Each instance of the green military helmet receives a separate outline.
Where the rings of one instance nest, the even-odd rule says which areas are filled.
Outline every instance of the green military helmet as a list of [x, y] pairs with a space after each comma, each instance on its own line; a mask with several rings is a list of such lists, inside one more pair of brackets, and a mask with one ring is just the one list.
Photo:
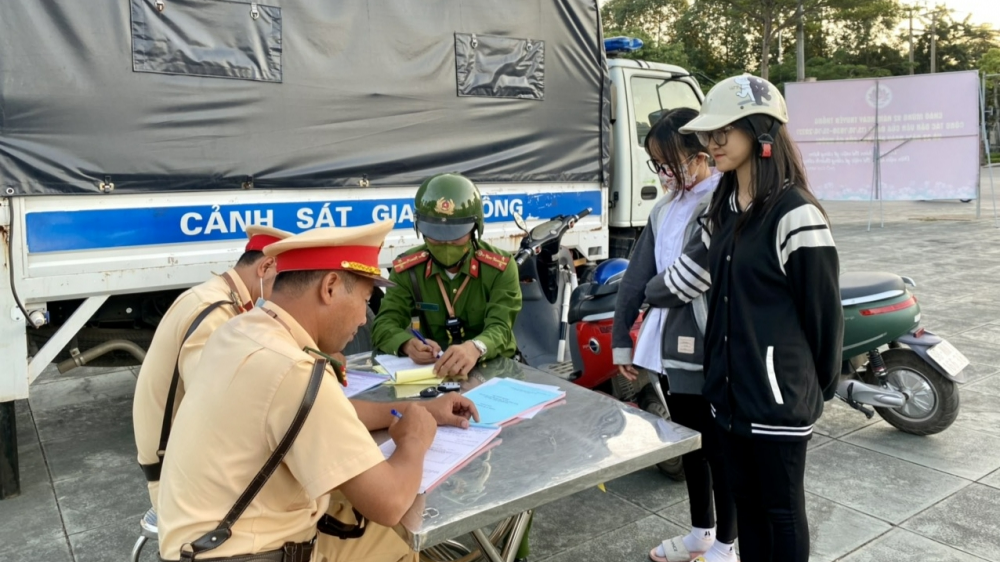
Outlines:
[[415, 229], [426, 237], [440, 241], [450, 241], [459, 239], [475, 229], [480, 237], [484, 229], [484, 212], [481, 196], [477, 187], [471, 180], [457, 173], [443, 173], [431, 177], [424, 181], [415, 195]]

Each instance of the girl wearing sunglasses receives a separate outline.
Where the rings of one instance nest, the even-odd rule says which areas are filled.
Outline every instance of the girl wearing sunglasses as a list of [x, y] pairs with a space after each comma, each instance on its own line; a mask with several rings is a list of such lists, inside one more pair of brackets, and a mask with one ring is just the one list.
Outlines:
[[[707, 312], [704, 291], [708, 289], [706, 266], [700, 266], [681, 254], [684, 247], [700, 240], [702, 229], [693, 219], [704, 213], [721, 176], [709, 165], [709, 157], [693, 135], [680, 135], [680, 128], [699, 115], [694, 109], [682, 108], [667, 113], [650, 130], [645, 142], [650, 168], [658, 174], [665, 193], [650, 212], [649, 222], [637, 242], [619, 289], [612, 336], [614, 361], [623, 377], [635, 380], [640, 369], [660, 375], [672, 420], [703, 433], [702, 448], [682, 457], [691, 507], [692, 530], [688, 534], [668, 539], [649, 553], [653, 562], [688, 562], [702, 555], [707, 562], [735, 562], [736, 517], [734, 504], [724, 476], [721, 448], [708, 403], [701, 394], [704, 381], [702, 366], [703, 337]], [[650, 304], [633, 353], [629, 331], [644, 301]], [[675, 271], [668, 288], [663, 280], [673, 264], [684, 269]], [[659, 279], [659, 290], [649, 291], [646, 286]]]
[[706, 98], [701, 115], [680, 129], [684, 133], [694, 133], [724, 174], [708, 208], [701, 251], [710, 274], [709, 310], [705, 344], [705, 394], [721, 432], [723, 461], [736, 502], [741, 554], [743, 562], [806, 562], [809, 556], [809, 535], [803, 486], [807, 443], [826, 400], [833, 398], [840, 366], [843, 326], [838, 277], [838, 256], [826, 214], [810, 192], [799, 153], [785, 126], [788, 120], [784, 98], [767, 80], [745, 75], [724, 80], [713, 87]]

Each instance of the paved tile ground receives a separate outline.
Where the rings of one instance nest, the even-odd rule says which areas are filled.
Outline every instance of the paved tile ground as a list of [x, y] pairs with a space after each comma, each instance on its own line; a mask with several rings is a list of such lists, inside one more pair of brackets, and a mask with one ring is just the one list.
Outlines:
[[[877, 418], [871, 420], [839, 403], [830, 403], [810, 447], [806, 485], [814, 561], [1000, 561], [1000, 349], [1000, 243], [1000, 232], [993, 226], [991, 206], [984, 202], [983, 218], [975, 221], [975, 204], [952, 202], [884, 204], [885, 227], [867, 230], [867, 203], [828, 203], [844, 271], [887, 270], [915, 278], [925, 326], [946, 336], [973, 361], [967, 373], [971, 382], [961, 388], [962, 414], [951, 428], [938, 436], [914, 437], [895, 430]], [[21, 497], [0, 502], [0, 561], [125, 561], [137, 534], [138, 518], [147, 507], [143, 478], [137, 469], [130, 417], [135, 370], [82, 369], [67, 377], [48, 372], [32, 386], [30, 402], [19, 403], [17, 415], [23, 489]], [[654, 469], [646, 469], [608, 483], [606, 493], [592, 489], [540, 508], [534, 526], [532, 560], [553, 562], [644, 561], [648, 550], [663, 538], [682, 532], [689, 523], [685, 486], [665, 479]], [[155, 560], [155, 545], [143, 554], [143, 561]]]

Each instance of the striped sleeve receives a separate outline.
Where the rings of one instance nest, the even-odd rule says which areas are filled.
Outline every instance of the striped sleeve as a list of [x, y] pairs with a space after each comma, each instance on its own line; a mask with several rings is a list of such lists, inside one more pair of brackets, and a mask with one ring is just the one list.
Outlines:
[[673, 264], [662, 273], [655, 276], [647, 283], [645, 293], [646, 301], [652, 306], [663, 308], [673, 308], [686, 305], [710, 289], [711, 279], [708, 269], [708, 244], [710, 237], [702, 226], [697, 214], [695, 219], [697, 226], [689, 233], [683, 251]]
[[827, 221], [824, 215], [815, 205], [806, 204], [795, 208], [782, 217], [778, 224], [775, 241], [778, 260], [783, 273], [787, 274], [786, 265], [791, 255], [802, 248], [836, 247]]
[[775, 245], [782, 271], [785, 275], [796, 307], [800, 323], [809, 345], [820, 387], [826, 400], [833, 399], [840, 373], [843, 332], [843, 311], [840, 298], [839, 281], [839, 258], [828, 222], [819, 208], [811, 204], [804, 204], [788, 212], [778, 223]]

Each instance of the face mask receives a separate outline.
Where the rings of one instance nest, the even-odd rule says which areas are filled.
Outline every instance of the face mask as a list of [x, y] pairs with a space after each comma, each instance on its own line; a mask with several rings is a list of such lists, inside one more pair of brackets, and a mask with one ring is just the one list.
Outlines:
[[[696, 161], [696, 157], [690, 160], [683, 168], [682, 189], [687, 190], [694, 186], [697, 182], [697, 176], [688, 170], [688, 164], [692, 161]], [[665, 191], [672, 191], [678, 189], [678, 185], [677, 178], [669, 176], [661, 170], [658, 174], [661, 185]]]
[[466, 253], [470, 250], [471, 244], [460, 245], [442, 244], [427, 242], [428, 250], [436, 261], [444, 267], [449, 268], [454, 266], [461, 262]]
[[673, 191], [676, 186], [675, 178], [671, 177], [661, 171], [657, 174], [662, 188], [667, 192]]
[[685, 168], [683, 182], [684, 180], [684, 189], [686, 190], [692, 188], [697, 182], [697, 175], [689, 173]]

